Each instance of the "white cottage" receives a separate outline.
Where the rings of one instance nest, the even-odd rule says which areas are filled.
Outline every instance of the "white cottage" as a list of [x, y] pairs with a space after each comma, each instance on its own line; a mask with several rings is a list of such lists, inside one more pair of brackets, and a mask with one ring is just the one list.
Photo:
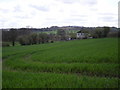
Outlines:
[[80, 31], [78, 31], [77, 34], [77, 38], [81, 38], [80, 39], [86, 38], [86, 36], [87, 34]]

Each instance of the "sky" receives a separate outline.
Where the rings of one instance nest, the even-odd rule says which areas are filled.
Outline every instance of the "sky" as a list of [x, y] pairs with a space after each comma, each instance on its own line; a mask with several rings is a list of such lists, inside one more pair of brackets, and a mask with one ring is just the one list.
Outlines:
[[0, 0], [0, 28], [20, 28], [27, 27], [38, 28], [42, 28], [54, 26], [77, 26], [92, 27], [103, 26], [118, 27], [118, 4], [119, 0]]

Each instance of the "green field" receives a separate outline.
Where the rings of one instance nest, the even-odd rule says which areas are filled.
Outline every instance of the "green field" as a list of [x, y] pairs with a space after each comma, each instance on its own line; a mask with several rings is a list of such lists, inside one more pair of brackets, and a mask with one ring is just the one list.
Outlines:
[[[44, 32], [39, 32], [39, 33], [46, 33], [46, 34], [57, 34], [57, 30], [53, 30], [53, 31], [44, 31]], [[66, 30], [66, 32], [68, 35], [69, 33], [75, 33], [76, 34], [79, 30]], [[37, 33], [38, 33], [38, 32]]]
[[103, 38], [101, 39], [93, 39], [77, 40], [64, 42], [58, 42], [46, 44], [35, 45], [25, 46], [5, 47], [4, 47], [2, 53], [3, 51], [2, 59], [3, 57], [3, 88], [118, 88], [118, 83], [119, 79], [118, 75], [119, 70], [118, 57], [118, 39], [116, 38]]

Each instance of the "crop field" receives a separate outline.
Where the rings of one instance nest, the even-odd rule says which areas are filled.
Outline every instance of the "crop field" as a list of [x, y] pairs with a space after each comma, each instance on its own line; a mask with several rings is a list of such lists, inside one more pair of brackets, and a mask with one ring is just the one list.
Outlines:
[[37, 32], [35, 33], [41, 33], [52, 34], [57, 34], [57, 30], [52, 30], [54, 31], [49, 31]]
[[116, 38], [103, 38], [99, 39], [90, 39], [80, 40], [66, 41], [51, 43], [35, 45], [23, 46], [7, 47], [3, 47], [2, 54], [2, 58], [3, 58], [2, 62], [3, 70], [2, 75], [3, 73], [2, 82], [3, 88], [118, 88], [118, 81], [120, 80], [118, 76], [119, 74], [118, 52], [118, 39]]
[[[57, 30], [53, 30], [53, 31], [44, 31], [44, 32], [39, 32], [39, 33], [46, 33], [46, 34], [57, 34]], [[77, 33], [79, 30], [66, 30], [66, 32], [68, 35], [69, 33]], [[38, 32], [37, 33], [38, 33]]]

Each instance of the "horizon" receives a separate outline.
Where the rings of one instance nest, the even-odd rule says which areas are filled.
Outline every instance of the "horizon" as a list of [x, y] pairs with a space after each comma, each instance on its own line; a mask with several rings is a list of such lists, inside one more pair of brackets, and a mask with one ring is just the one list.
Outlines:
[[[43, 28], [37, 27], [39, 28], [35, 27], [17, 27], [5, 28], [0, 28], [1, 29], [17, 29], [24, 28], [33, 29], [37, 29], [48, 28], [55, 27], [53, 26], [49, 26], [51, 27], [41, 27]], [[91, 27], [79, 26], [55, 26], [57, 27], [78, 27], [91, 28], [104, 27], [116, 28], [120, 28], [119, 27], [111, 26], [101, 26]]]
[[8, 28], [25, 28], [28, 26], [32, 27], [33, 28], [42, 28], [54, 26], [59, 26], [57, 27], [66, 26], [75, 26], [94, 27], [98, 27], [98, 26], [102, 27], [106, 26], [111, 27], [117, 27], [118, 29], [118, 4], [119, 0], [93, 0], [69, 0], [51, 0], [47, 1], [43, 0], [37, 0], [37, 2], [34, 0], [2, 0], [4, 1], [0, 1], [0, 11], [1, 9], [0, 15], [1, 13], [0, 20], [0, 27], [1, 29]]

